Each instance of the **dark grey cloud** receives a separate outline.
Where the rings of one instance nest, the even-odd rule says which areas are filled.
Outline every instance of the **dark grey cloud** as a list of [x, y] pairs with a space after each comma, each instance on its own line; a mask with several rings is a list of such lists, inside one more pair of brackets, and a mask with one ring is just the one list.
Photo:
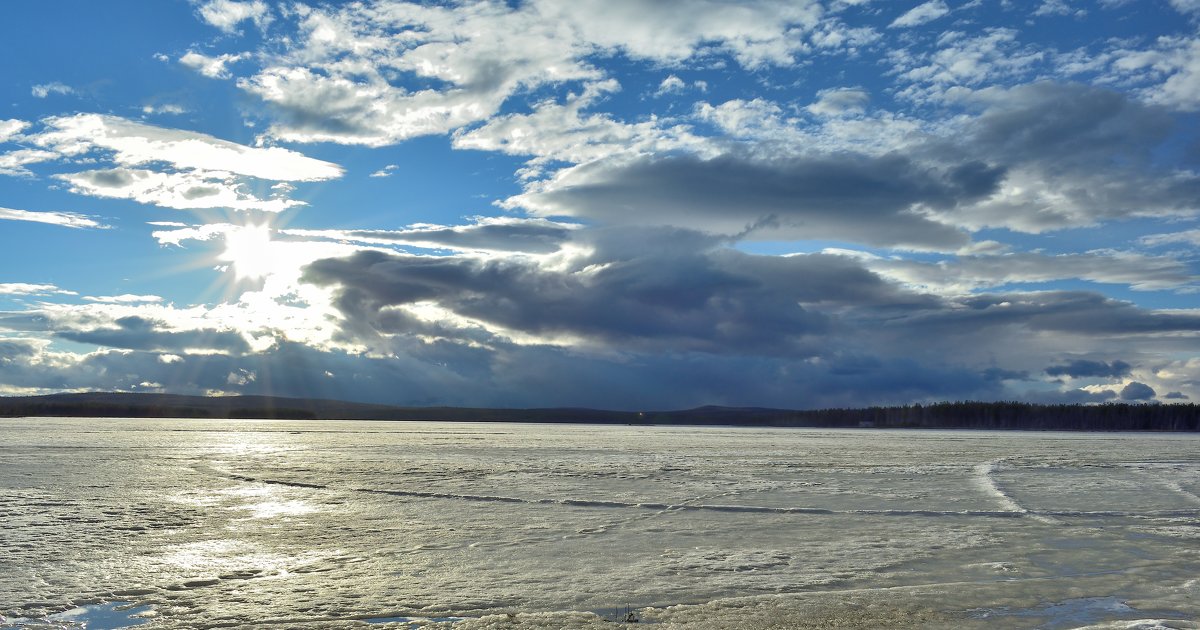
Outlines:
[[[796, 291], [782, 291], [761, 279], [728, 267], [712, 257], [699, 254], [663, 261], [652, 256], [604, 262], [602, 267], [589, 272], [548, 270], [521, 260], [490, 260], [461, 257], [422, 257], [363, 252], [349, 258], [317, 261], [308, 267], [304, 280], [321, 285], [339, 287], [338, 305], [351, 321], [383, 321], [378, 316], [386, 307], [432, 300], [460, 315], [528, 334], [577, 336], [630, 349], [702, 350], [714, 353], [756, 351], [806, 353], [805, 341], [828, 330], [827, 317], [801, 307]], [[837, 277], [842, 260], [810, 261], [799, 259], [789, 263], [798, 272], [812, 274], [817, 283], [834, 284]]]
[[1086, 167], [1111, 167], [1113, 158], [1119, 156], [1126, 162], [1147, 163], [1151, 158], [1153, 149], [1167, 139], [1176, 123], [1167, 110], [1142, 103], [1114, 90], [1080, 84], [1039, 82], [1006, 89], [982, 90], [977, 97], [991, 105], [973, 124], [967, 145], [994, 160], [1005, 162], [1038, 162], [1041, 166], [1054, 169]]
[[967, 101], [985, 109], [955, 137], [935, 140], [913, 150], [915, 156], [938, 163], [954, 163], [982, 159], [1006, 172], [1010, 194], [956, 207], [952, 213], [939, 213], [937, 218], [971, 227], [1001, 226], [1030, 232], [1092, 225], [1099, 221], [1140, 216], [1193, 216], [1199, 209], [1195, 201], [1200, 193], [1200, 176], [1156, 159], [1166, 145], [1196, 133], [1181, 127], [1171, 113], [1111, 89], [1046, 81], [1007, 88], [988, 88], [974, 93]]
[[109, 170], [96, 170], [81, 172], [75, 175], [80, 179], [94, 184], [98, 186], [109, 188], [121, 188], [132, 184], [134, 180], [128, 169], [111, 169]]
[[1186, 400], [1190, 397], [1180, 392], [1176, 391], [1172, 391], [1162, 396], [1162, 398], [1170, 400]]
[[1035, 403], [1048, 404], [1094, 404], [1112, 401], [1118, 397], [1118, 393], [1107, 389], [1094, 391], [1078, 389], [1063, 391], [1052, 391], [1038, 390], [1025, 392], [1020, 399]]
[[1156, 394], [1155, 390], [1146, 384], [1134, 381], [1128, 384], [1121, 390], [1120, 397], [1122, 400], [1133, 401], [1152, 400]]
[[1129, 374], [1132, 366], [1124, 361], [1116, 360], [1111, 362], [1095, 361], [1083, 359], [1076, 359], [1063, 364], [1048, 367], [1045, 371], [1050, 376], [1068, 376], [1073, 378], [1096, 377], [1108, 377], [1115, 378], [1125, 376]]
[[832, 239], [882, 246], [907, 246], [951, 251], [970, 242], [966, 233], [910, 211], [916, 205], [947, 209], [992, 193], [1004, 172], [974, 160], [942, 169], [928, 167], [896, 153], [883, 156], [851, 155], [763, 159], [752, 155], [728, 154], [710, 159], [687, 155], [591, 163], [563, 173], [548, 186], [508, 200], [541, 215], [586, 217], [606, 224], [677, 225], [729, 235], [745, 233], [746, 238]]
[[164, 323], [140, 317], [131, 316], [117, 319], [115, 328], [100, 328], [88, 330], [64, 330], [54, 333], [58, 337], [74, 341], [108, 347], [138, 350], [152, 350], [173, 352], [191, 349], [204, 349], [236, 353], [246, 353], [250, 351], [250, 346], [239, 332], [203, 329], [176, 331], [167, 329]]

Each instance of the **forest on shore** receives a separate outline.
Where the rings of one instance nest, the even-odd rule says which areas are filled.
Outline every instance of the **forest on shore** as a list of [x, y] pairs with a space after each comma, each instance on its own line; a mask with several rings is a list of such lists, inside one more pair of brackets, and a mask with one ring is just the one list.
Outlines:
[[619, 411], [567, 408], [508, 409], [444, 407], [400, 407], [339, 401], [258, 396], [205, 397], [162, 394], [86, 393], [0, 398], [0, 417], [113, 417], [289, 419], [327, 419], [405, 421], [502, 422], [797, 427], [1103, 431], [1200, 431], [1200, 405], [1107, 403], [1095, 405], [1050, 405], [1016, 402], [951, 402], [858, 408], [797, 410], [711, 406], [675, 411]]

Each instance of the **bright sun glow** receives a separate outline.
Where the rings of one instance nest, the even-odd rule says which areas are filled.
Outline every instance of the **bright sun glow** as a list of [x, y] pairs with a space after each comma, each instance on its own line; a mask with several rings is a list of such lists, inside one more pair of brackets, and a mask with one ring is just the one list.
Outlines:
[[246, 225], [230, 231], [225, 236], [225, 250], [217, 257], [221, 261], [230, 263], [238, 280], [264, 278], [272, 272], [275, 262], [271, 236], [271, 228], [266, 224], [260, 225]]

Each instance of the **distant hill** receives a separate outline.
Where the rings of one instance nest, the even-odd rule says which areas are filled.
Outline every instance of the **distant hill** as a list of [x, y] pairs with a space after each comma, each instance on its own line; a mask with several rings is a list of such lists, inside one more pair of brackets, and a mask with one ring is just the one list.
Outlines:
[[19, 397], [0, 397], [0, 417], [40, 416], [202, 418], [326, 419], [401, 421], [445, 421], [694, 425], [797, 427], [954, 428], [1008, 430], [1135, 431], [1200, 431], [1200, 406], [1193, 404], [1170, 404], [1041, 405], [1015, 402], [951, 402], [922, 405], [844, 409], [796, 410], [707, 406], [689, 410], [633, 412], [575, 408], [504, 409], [441, 407], [400, 407], [329, 400], [255, 396], [213, 397], [128, 393], [85, 393]]

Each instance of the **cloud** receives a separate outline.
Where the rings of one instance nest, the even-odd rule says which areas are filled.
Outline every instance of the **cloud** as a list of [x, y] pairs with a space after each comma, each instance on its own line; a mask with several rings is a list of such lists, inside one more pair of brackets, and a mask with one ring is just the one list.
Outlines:
[[[108, 161], [115, 167], [56, 174], [54, 178], [69, 182], [74, 193], [110, 198], [129, 199], [173, 209], [222, 208], [278, 212], [304, 203], [286, 198], [289, 189], [280, 188], [279, 184], [333, 179], [342, 176], [343, 167], [279, 147], [250, 147], [200, 133], [145, 124], [113, 116], [93, 114], [45, 118], [43, 130], [21, 137], [38, 148], [20, 150], [27, 153], [20, 161], [27, 162], [55, 159], [89, 163]], [[278, 182], [271, 198], [262, 198], [254, 193], [251, 178]], [[4, 172], [7, 158], [22, 157], [19, 151], [0, 156], [0, 172]]]
[[986, 29], [980, 35], [969, 35], [956, 31], [948, 31], [940, 37], [936, 45], [926, 49], [902, 48], [893, 49], [889, 55], [899, 82], [908, 82], [897, 91], [898, 96], [920, 103], [929, 103], [943, 101], [963, 91], [964, 87], [993, 84], [1024, 77], [1046, 59], [1046, 52], [1037, 46], [1020, 44], [1016, 29], [996, 27]]
[[807, 107], [808, 111], [821, 116], [835, 116], [859, 113], [863, 111], [870, 98], [866, 90], [859, 88], [837, 88], [822, 91], [818, 93], [818, 100]]
[[145, 295], [124, 294], [112, 296], [84, 296], [82, 299], [86, 301], [107, 304], [132, 304], [161, 302], [164, 298], [154, 295]]
[[959, 255], [952, 259], [933, 262], [875, 257], [866, 259], [864, 265], [886, 277], [921, 289], [945, 293], [961, 293], [1019, 283], [1040, 283], [1071, 279], [1082, 279], [1094, 282], [1124, 284], [1136, 290], [1148, 291], [1169, 289], [1192, 290], [1200, 287], [1200, 276], [1195, 275], [1186, 262], [1174, 257], [1155, 257], [1132, 252], [1097, 251], [1080, 254], [1004, 253], [997, 255]]
[[1183, 36], [1165, 36], [1159, 38], [1147, 49], [1117, 49], [1108, 56], [1113, 73], [1120, 79], [1145, 83], [1148, 78], [1151, 82], [1142, 88], [1141, 93], [1148, 101], [1179, 110], [1191, 112], [1200, 110], [1200, 97], [1196, 94], [1200, 86], [1200, 38]]
[[539, 0], [513, 6], [491, 3], [455, 6], [420, 6], [399, 1], [299, 11], [299, 43], [253, 76], [241, 78], [237, 85], [275, 107], [280, 116], [270, 129], [271, 136], [288, 141], [329, 142], [383, 146], [417, 136], [449, 132], [493, 117], [512, 95], [549, 85], [606, 79], [605, 73], [589, 61], [593, 55], [625, 54], [634, 59], [676, 63], [701, 55], [725, 53], [747, 68], [790, 64], [810, 46], [803, 35], [820, 27], [830, 29], [821, 45], [835, 46], [855, 39], [822, 20], [819, 3], [769, 0], [731, 4], [709, 0], [689, 4], [687, 19], [681, 19], [676, 8], [644, 0], [549, 2]]
[[10, 220], [42, 223], [72, 228], [82, 228], [105, 229], [109, 227], [100, 223], [93, 217], [77, 213], [48, 211], [34, 211], [0, 208], [0, 220]]
[[503, 202], [507, 208], [523, 208], [537, 215], [582, 217], [610, 224], [675, 225], [750, 238], [832, 239], [888, 246], [952, 251], [970, 242], [967, 234], [912, 211], [915, 206], [951, 207], [989, 195], [1003, 174], [982, 164], [966, 164], [943, 172], [931, 171], [898, 154], [875, 157], [853, 155], [765, 159], [733, 154], [707, 160], [684, 155], [665, 158], [644, 158], [587, 164], [563, 171], [555, 177]]
[[160, 127], [96, 113], [46, 118], [47, 129], [30, 137], [34, 143], [69, 156], [77, 156], [93, 150], [110, 151], [114, 162], [122, 166], [139, 166], [157, 162], [165, 162], [177, 168], [230, 173], [275, 181], [321, 181], [340, 177], [344, 170], [338, 165], [308, 157], [294, 151], [277, 147], [250, 147], [196, 132]]
[[237, 25], [246, 20], [251, 20], [260, 28], [265, 26], [270, 20], [270, 10], [266, 3], [259, 0], [241, 2], [234, 0], [211, 0], [201, 5], [198, 11], [201, 18], [207, 23], [227, 33], [234, 33]]
[[30, 123], [19, 119], [6, 119], [0, 121], [0, 142], [6, 142], [15, 137], [30, 126]]
[[20, 177], [32, 177], [33, 173], [25, 166], [32, 164], [50, 161], [60, 156], [55, 152], [32, 149], [17, 149], [0, 155], [0, 175]]
[[1131, 365], [1123, 361], [1117, 360], [1108, 363], [1101, 361], [1095, 361], [1083, 359], [1070, 360], [1065, 364], [1051, 366], [1045, 369], [1046, 374], [1053, 376], [1068, 376], [1072, 378], [1103, 377], [1110, 377], [1115, 378], [1130, 375]]
[[981, 155], [1007, 172], [1004, 182], [987, 198], [976, 203], [958, 205], [949, 211], [931, 210], [937, 219], [975, 230], [993, 226], [1034, 233], [1070, 227], [1090, 226], [1106, 220], [1136, 217], [1193, 217], [1198, 209], [1194, 201], [1200, 193], [1200, 175], [1186, 170], [1166, 169], [1152, 159], [1176, 128], [1170, 113], [1107, 89], [1081, 85], [1042, 82], [1005, 88], [989, 88], [973, 93], [967, 100], [986, 109], [957, 128], [957, 137], [932, 142], [924, 149], [942, 160], [968, 160]]
[[34, 97], [42, 99], [46, 98], [52, 94], [67, 95], [74, 92], [73, 88], [60, 82], [51, 82], [53, 83], [34, 85], [31, 90], [31, 93]]
[[0, 283], [0, 295], [77, 295], [77, 293], [72, 291], [63, 290], [52, 284], [10, 283]]
[[194, 172], [166, 173], [142, 169], [118, 168], [114, 169], [85, 171], [54, 176], [71, 185], [71, 192], [98, 197], [128, 199], [165, 208], [180, 209], [226, 208], [240, 211], [255, 210], [269, 212], [281, 212], [289, 208], [305, 204], [300, 201], [281, 198], [263, 199], [249, 192], [238, 179], [227, 173], [209, 172], [199, 174]]
[[163, 114], [174, 115], [181, 115], [189, 112], [190, 110], [181, 105], [169, 103], [157, 105], [146, 105], [142, 107], [143, 113], [147, 115]]
[[620, 154], [642, 154], [663, 153], [681, 150], [704, 152], [707, 142], [693, 134], [683, 125], [667, 126], [656, 120], [628, 123], [616, 119], [608, 114], [588, 114], [583, 111], [607, 93], [616, 91], [620, 88], [614, 81], [589, 84], [582, 94], [569, 96], [565, 103], [543, 102], [536, 105], [531, 113], [495, 116], [485, 124], [467, 131], [456, 132], [453, 139], [454, 148], [502, 152], [507, 154], [534, 156], [521, 177], [530, 178], [544, 175], [542, 164], [553, 162], [585, 163]]
[[677, 76], [672, 74], [665, 78], [660, 84], [654, 94], [657, 98], [670, 94], [681, 93], [686, 87], [686, 83]]
[[1139, 242], [1148, 246], [1159, 246], [1176, 243], [1196, 245], [1200, 245], [1200, 229], [1194, 229], [1168, 233], [1148, 235], [1140, 238]]
[[1156, 394], [1155, 390], [1146, 384], [1134, 381], [1126, 385], [1120, 392], [1120, 399], [1128, 401], [1140, 401], [1153, 399]]
[[1086, 10], [1078, 10], [1072, 9], [1071, 5], [1065, 0], [1042, 0], [1042, 2], [1034, 12], [1033, 16], [1069, 15], [1073, 13], [1079, 14], [1086, 13]]
[[180, 63], [197, 71], [204, 76], [215, 79], [229, 79], [232, 75], [226, 66], [248, 57], [247, 53], [235, 54], [224, 54], [212, 57], [194, 51], [190, 51], [178, 59]]
[[288, 229], [280, 230], [280, 234], [309, 238], [318, 238], [374, 244], [403, 244], [417, 247], [472, 252], [522, 252], [546, 254], [555, 252], [568, 242], [571, 233], [580, 227], [576, 224], [556, 222], [543, 219], [503, 218], [478, 218], [474, 224], [462, 226], [448, 226], [424, 224], [412, 226], [403, 230], [318, 230]]
[[392, 176], [399, 167], [394, 164], [389, 164], [371, 174], [368, 176], [375, 178], [383, 178]]
[[236, 331], [207, 329], [197, 329], [180, 331], [167, 329], [164, 322], [145, 319], [137, 316], [129, 316], [115, 320], [116, 328], [99, 328], [83, 331], [63, 331], [55, 334], [59, 337], [73, 341], [115, 348], [175, 352], [194, 351], [213, 351], [237, 354], [244, 354], [250, 351], [250, 346], [243, 336]]
[[930, 0], [911, 9], [895, 19], [888, 28], [908, 28], [918, 26], [930, 22], [947, 14], [951, 11], [943, 0]]
[[1190, 14], [1200, 13], [1200, 0], [1168, 0], [1171, 6], [1181, 13]]

